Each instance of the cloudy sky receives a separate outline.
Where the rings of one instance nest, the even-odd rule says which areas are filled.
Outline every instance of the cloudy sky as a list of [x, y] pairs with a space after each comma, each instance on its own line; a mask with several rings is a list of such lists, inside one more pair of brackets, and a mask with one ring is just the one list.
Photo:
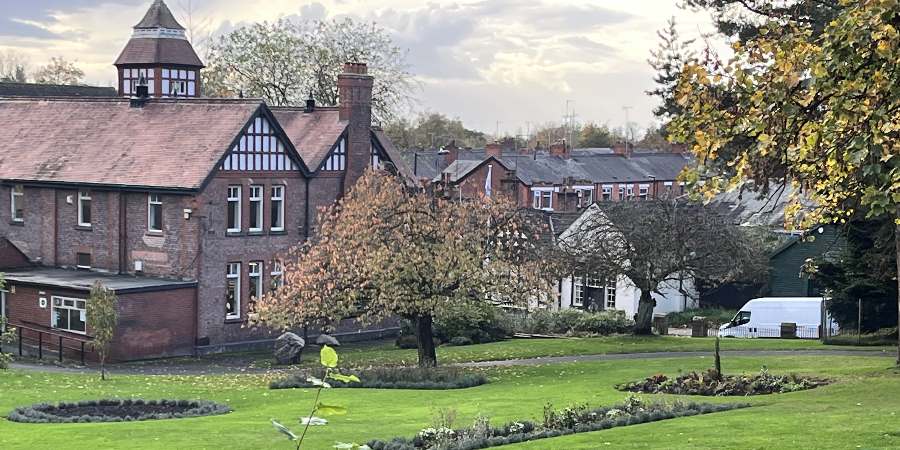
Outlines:
[[[449, 1], [393, 0], [191, 0], [193, 27], [201, 34], [220, 32], [245, 23], [291, 16], [313, 19], [349, 16], [374, 21], [391, 32], [398, 45], [409, 50], [408, 61], [419, 82], [417, 109], [441, 112], [462, 119], [467, 126], [493, 133], [498, 125], [501, 133], [524, 133], [528, 123], [560, 122], [568, 104], [578, 121], [596, 121], [616, 127], [624, 125], [624, 107], [630, 107], [630, 120], [643, 127], [651, 123], [654, 100], [643, 93], [653, 85], [647, 60], [650, 50], [657, 45], [656, 31], [666, 25], [667, 18], [675, 16], [682, 36], [695, 37], [712, 29], [708, 14], [679, 9], [677, 0], [463, 0]], [[57, 55], [76, 60], [92, 84], [113, 85], [115, 73], [111, 64], [130, 36], [131, 28], [142, 16], [152, 0], [0, 0], [4, 12], [0, 18], [0, 52], [15, 51], [30, 58], [32, 69]], [[189, 0], [166, 0], [185, 26]]]

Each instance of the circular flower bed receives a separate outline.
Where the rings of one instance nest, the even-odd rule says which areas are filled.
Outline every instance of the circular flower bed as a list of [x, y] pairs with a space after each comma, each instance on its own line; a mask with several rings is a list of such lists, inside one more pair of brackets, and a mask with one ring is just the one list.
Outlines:
[[764, 368], [758, 375], [718, 376], [714, 370], [703, 373], [693, 372], [673, 378], [660, 374], [638, 381], [625, 383], [615, 387], [622, 391], [644, 393], [660, 393], [690, 395], [717, 396], [743, 396], [793, 392], [810, 389], [829, 384], [829, 380], [800, 376], [795, 374], [785, 375], [771, 375]]
[[28, 423], [74, 423], [117, 422], [172, 419], [207, 416], [225, 414], [232, 411], [228, 406], [208, 401], [165, 400], [151, 401], [124, 399], [115, 399], [111, 400], [101, 400], [83, 401], [75, 403], [39, 404], [15, 409], [8, 416], [9, 421]]

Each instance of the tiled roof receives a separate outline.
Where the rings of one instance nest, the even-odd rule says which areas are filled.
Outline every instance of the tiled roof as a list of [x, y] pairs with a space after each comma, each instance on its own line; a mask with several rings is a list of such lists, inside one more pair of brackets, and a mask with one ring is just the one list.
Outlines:
[[251, 117], [263, 103], [259, 100], [151, 99], [141, 108], [132, 108], [127, 99], [32, 99], [0, 100], [0, 149], [0, 179], [44, 182], [133, 186], [166, 189], [198, 189]]
[[401, 153], [383, 131], [379, 129], [373, 130], [373, 135], [394, 165], [401, 176], [413, 185], [417, 185], [416, 178], [413, 174], [411, 169], [406, 162]]
[[0, 82], [0, 97], [113, 97], [117, 96], [116, 88], [108, 87], [58, 85], [29, 83], [18, 83]]
[[[676, 153], [648, 152], [637, 152], [629, 157], [607, 152], [603, 149], [575, 149], [569, 159], [542, 152], [527, 154], [516, 152], [504, 152], [499, 159], [507, 168], [515, 171], [518, 178], [527, 185], [544, 184], [562, 185], [566, 179], [595, 183], [611, 183], [675, 180], [684, 167], [692, 161], [689, 156]], [[477, 150], [461, 150], [457, 161], [447, 166], [443, 160], [444, 155], [435, 153], [424, 153], [413, 157], [418, 160], [418, 174], [423, 177], [425, 173], [436, 172], [430, 179], [439, 179], [441, 173], [450, 173], [455, 180], [466, 175], [484, 160], [484, 152]], [[407, 162], [411, 155], [406, 155]]]
[[116, 61], [114, 65], [135, 64], [167, 64], [200, 67], [204, 67], [204, 65], [189, 42], [183, 39], [161, 38], [131, 38]]
[[186, 30], [177, 21], [168, 7], [163, 0], [154, 0], [154, 3], [152, 4], [142, 20], [133, 28], [140, 29], [147, 29], [162, 28], [178, 30]]
[[311, 171], [316, 171], [346, 128], [349, 122], [339, 120], [339, 110], [331, 108], [318, 108], [312, 113], [306, 113], [303, 108], [281, 107], [271, 107], [272, 111], [276, 118], [306, 164]]

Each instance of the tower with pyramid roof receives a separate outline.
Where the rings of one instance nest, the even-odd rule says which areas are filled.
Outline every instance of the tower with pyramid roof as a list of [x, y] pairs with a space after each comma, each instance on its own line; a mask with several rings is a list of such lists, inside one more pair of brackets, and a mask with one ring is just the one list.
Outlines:
[[178, 23], [171, 11], [163, 0], [155, 0], [143, 18], [135, 27], [132, 36], [115, 63], [118, 70], [118, 93], [123, 96], [132, 96], [137, 94], [137, 87], [145, 82], [150, 97], [201, 97], [200, 71], [204, 66], [191, 44], [186, 37], [185, 28]]

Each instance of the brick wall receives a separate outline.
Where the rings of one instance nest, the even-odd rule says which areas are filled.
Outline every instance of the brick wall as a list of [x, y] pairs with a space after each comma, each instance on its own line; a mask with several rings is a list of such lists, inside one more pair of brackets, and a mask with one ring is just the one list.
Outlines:
[[[271, 333], [265, 330], [252, 330], [245, 327], [249, 301], [247, 268], [250, 262], [259, 261], [263, 263], [263, 289], [271, 286], [272, 261], [279, 255], [304, 240], [306, 184], [298, 172], [293, 174], [221, 172], [208, 185], [199, 197], [201, 207], [199, 212], [204, 218], [205, 228], [200, 259], [199, 291], [198, 339], [209, 344], [219, 344], [227, 342], [270, 337]], [[226, 321], [225, 314], [227, 264], [234, 262], [241, 262], [241, 320]], [[250, 185], [264, 185], [266, 193], [264, 203], [264, 233], [252, 235], [247, 232], [249, 213], [248, 193]], [[227, 191], [229, 185], [241, 185], [243, 201], [242, 208], [242, 233], [234, 234], [226, 233]], [[285, 185], [285, 231], [277, 233], [269, 232], [270, 205], [268, 188], [274, 184]]]
[[129, 360], [188, 355], [192, 355], [194, 342], [195, 288], [183, 288], [171, 290], [142, 293], [124, 294], [119, 297], [119, 327], [113, 343], [111, 356], [113, 360]]
[[26, 267], [30, 264], [28, 258], [16, 247], [8, 240], [4, 238], [0, 238], [0, 269], [5, 269]]
[[[111, 360], [132, 360], [193, 354], [193, 326], [195, 291], [194, 287], [173, 290], [119, 295], [119, 323], [111, 348]], [[85, 291], [18, 285], [11, 285], [7, 297], [7, 311], [11, 322], [48, 328], [52, 326], [52, 297], [57, 296], [87, 300], [89, 293]], [[45, 349], [57, 350], [58, 341], [45, 336]], [[76, 338], [84, 338], [84, 335], [57, 330], [53, 332]], [[93, 329], [88, 317], [86, 335], [93, 335]], [[66, 358], [78, 358], [77, 352], [65, 351]], [[39, 298], [46, 298], [46, 308], [40, 307]], [[76, 341], [64, 341], [64, 346], [74, 346]], [[96, 355], [90, 354], [87, 359], [96, 359]]]

